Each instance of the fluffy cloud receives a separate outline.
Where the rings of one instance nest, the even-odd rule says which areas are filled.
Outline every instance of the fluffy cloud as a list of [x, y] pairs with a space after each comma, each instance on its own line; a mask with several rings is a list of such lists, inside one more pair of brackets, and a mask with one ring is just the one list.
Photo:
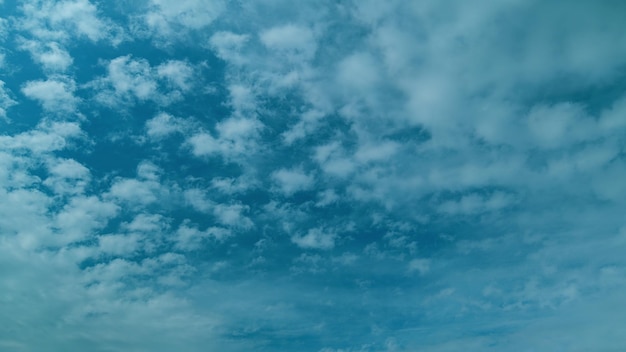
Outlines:
[[57, 194], [80, 194], [84, 192], [91, 180], [90, 170], [73, 159], [52, 159], [48, 161], [49, 177], [44, 180], [43, 184], [49, 187]]
[[236, 65], [242, 64], [246, 62], [246, 56], [241, 53], [242, 48], [249, 39], [249, 35], [239, 34], [221, 31], [212, 35], [210, 39], [210, 45], [220, 58]]
[[250, 118], [240, 118], [232, 117], [217, 124], [216, 129], [218, 133], [218, 138], [207, 132], [200, 133], [190, 136], [187, 141], [191, 148], [193, 155], [200, 157], [217, 155], [228, 160], [237, 160], [254, 154], [258, 149], [258, 140], [259, 131], [262, 126], [258, 120]]
[[0, 20], [1, 68], [6, 77], [0, 87], [0, 214], [0, 279], [7, 308], [0, 325], [15, 327], [0, 337], [0, 346], [20, 350], [223, 350], [393, 351], [619, 349], [623, 342], [619, 329], [624, 281], [624, 142], [626, 103], [623, 93], [624, 39], [620, 7], [591, 2], [488, 1], [480, 6], [462, 1], [302, 1], [296, 6], [285, 0], [236, 2], [195, 0], [157, 1], [28, 0], [17, 5], [4, 2], [6, 20]]
[[302, 170], [296, 169], [281, 169], [272, 173], [272, 177], [275, 181], [278, 187], [279, 192], [287, 196], [294, 194], [296, 192], [310, 190], [314, 185], [314, 179], [312, 175], [306, 173]]
[[154, 67], [145, 59], [135, 59], [129, 55], [116, 57], [107, 63], [107, 76], [95, 80], [88, 85], [97, 90], [96, 99], [102, 103], [111, 107], [121, 104], [130, 104], [136, 101], [142, 102], [151, 101], [161, 105], [168, 105], [173, 102], [181, 99], [181, 93], [191, 89], [193, 68], [187, 63], [183, 61], [171, 60]]
[[45, 71], [54, 72], [64, 72], [72, 65], [73, 59], [68, 52], [57, 43], [55, 42], [47, 42], [45, 45], [36, 41], [24, 41], [22, 48], [29, 51], [34, 60], [41, 65]]
[[328, 250], [333, 248], [335, 245], [336, 234], [332, 233], [319, 228], [315, 228], [309, 230], [306, 234], [302, 235], [296, 235], [291, 238], [292, 242], [298, 246], [304, 249], [315, 249]]
[[10, 97], [9, 93], [6, 89], [5, 86], [5, 82], [1, 81], [0, 82], [0, 118], [5, 119], [7, 118], [7, 109], [16, 104], [18, 103]]
[[449, 214], [474, 214], [491, 211], [497, 211], [512, 205], [516, 202], [515, 197], [501, 192], [495, 192], [495, 193], [487, 196], [476, 194], [472, 194], [466, 195], [457, 200], [444, 201], [438, 208], [439, 211]]
[[137, 167], [137, 178], [118, 178], [113, 182], [106, 196], [133, 207], [145, 207], [169, 196], [171, 192], [167, 184], [162, 184], [159, 178], [159, 168], [148, 162], [142, 162]]
[[74, 94], [76, 88], [73, 80], [64, 76], [56, 76], [46, 80], [29, 81], [22, 86], [22, 91], [26, 96], [39, 102], [45, 110], [55, 113], [70, 113], [75, 111], [77, 105], [80, 100]]
[[146, 132], [148, 136], [152, 139], [157, 140], [167, 137], [175, 133], [180, 133], [188, 131], [189, 124], [188, 122], [180, 118], [171, 115], [166, 113], [160, 113], [152, 119], [146, 121]]
[[147, 11], [143, 14], [139, 16], [145, 27], [146, 32], [157, 37], [161, 41], [168, 42], [186, 31], [198, 30], [206, 27], [212, 23], [224, 10], [226, 6], [225, 2], [221, 0], [216, 1], [194, 0], [182, 0], [174, 3], [164, 0], [150, 0]]
[[317, 44], [313, 32], [308, 28], [291, 24], [279, 26], [268, 29], [260, 33], [260, 40], [269, 50], [276, 51], [287, 57], [290, 62], [297, 62], [303, 60], [308, 60], [312, 58], [315, 53]]
[[207, 194], [203, 190], [197, 189], [187, 189], [184, 194], [186, 202], [196, 210], [200, 212], [212, 214], [218, 224], [232, 228], [239, 229], [250, 229], [253, 225], [251, 220], [242, 214], [248, 210], [247, 206], [240, 204], [229, 204], [217, 203], [207, 198]]
[[74, 140], [84, 137], [84, 132], [77, 123], [65, 122], [42, 122], [37, 128], [14, 136], [0, 136], [0, 146], [12, 150], [28, 150], [35, 154], [41, 154], [58, 151], [68, 148]]
[[203, 231], [191, 226], [187, 223], [183, 223], [176, 232], [176, 241], [175, 248], [184, 251], [189, 251], [201, 249], [203, 244], [206, 240], [213, 239], [220, 241], [222, 241], [231, 235], [231, 231], [223, 228], [215, 227], [211, 227]]
[[68, 41], [72, 36], [78, 38], [85, 38], [91, 41], [97, 41], [105, 39], [113, 40], [115, 42], [119, 41], [114, 34], [117, 29], [108, 21], [101, 18], [97, 7], [88, 0], [67, 0], [58, 2], [46, 0], [33, 0], [24, 2], [21, 8], [24, 16], [20, 18], [18, 22], [20, 26], [36, 37], [42, 40], [57, 40]]
[[90, 238], [95, 234], [94, 231], [101, 229], [106, 225], [108, 220], [117, 215], [118, 210], [118, 206], [112, 203], [102, 201], [94, 196], [88, 197], [74, 197], [69, 203], [64, 206], [63, 210], [58, 213], [55, 220], [55, 226], [61, 234], [57, 240], [59, 245], [64, 245]]

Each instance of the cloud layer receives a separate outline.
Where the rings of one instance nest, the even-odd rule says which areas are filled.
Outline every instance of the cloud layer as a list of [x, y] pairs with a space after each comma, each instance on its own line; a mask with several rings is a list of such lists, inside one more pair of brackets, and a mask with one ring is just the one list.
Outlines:
[[625, 155], [626, 120], [624, 6], [617, 2], [461, 1], [303, 1], [296, 6], [284, 0], [235, 2], [194, 0], [166, 1], [26, 0], [0, 3], [0, 341], [1, 348], [18, 351], [207, 351], [314, 351], [318, 352], [441, 351], [616, 350], [626, 342], [620, 326], [626, 290]]

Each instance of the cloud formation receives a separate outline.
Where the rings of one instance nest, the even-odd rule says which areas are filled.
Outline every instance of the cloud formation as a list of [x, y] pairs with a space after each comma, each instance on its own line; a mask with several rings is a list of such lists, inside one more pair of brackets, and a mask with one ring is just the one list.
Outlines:
[[296, 6], [284, 0], [242, 2], [193, 0], [168, 1], [30, 0], [17, 3], [1, 1], [0, 36], [0, 261], [0, 347], [18, 351], [207, 351], [289, 350], [318, 352], [441, 351], [617, 350], [625, 343], [619, 323], [624, 311], [626, 223], [622, 220], [626, 193], [624, 61], [623, 6], [617, 2], [459, 1], [303, 1]]

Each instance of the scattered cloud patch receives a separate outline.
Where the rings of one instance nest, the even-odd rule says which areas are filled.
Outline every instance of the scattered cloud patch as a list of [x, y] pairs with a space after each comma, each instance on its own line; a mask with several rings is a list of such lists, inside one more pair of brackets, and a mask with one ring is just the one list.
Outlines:
[[494, 1], [479, 7], [464, 1], [304, 1], [295, 6], [285, 0], [260, 1], [184, 0], [176, 1], [0, 0], [4, 18], [0, 20], [0, 125], [0, 283], [5, 304], [0, 326], [12, 327], [0, 345], [10, 350], [108, 350], [193, 351], [304, 350], [325, 352], [495, 350], [619, 350], [626, 342], [620, 328], [626, 268], [623, 212], [626, 195], [624, 145], [625, 122], [623, 9], [614, 3]]
[[24, 17], [18, 18], [18, 25], [40, 40], [68, 41], [73, 37], [79, 39], [87, 39], [91, 41], [97, 41], [107, 39], [116, 42], [120, 41], [116, 36], [117, 28], [109, 20], [102, 18], [96, 5], [87, 0], [68, 0], [60, 1], [37, 0], [24, 2], [21, 7]]
[[159, 140], [167, 137], [173, 134], [187, 132], [189, 125], [184, 119], [173, 116], [167, 113], [160, 113], [145, 123], [146, 128], [146, 132], [149, 138], [155, 140]]
[[279, 192], [286, 196], [290, 196], [297, 192], [311, 189], [314, 185], [314, 177], [300, 169], [281, 169], [272, 173], [272, 178], [276, 183]]
[[49, 42], [44, 44], [33, 40], [25, 40], [21, 47], [25, 50], [29, 51], [34, 61], [38, 63], [42, 67], [45, 72], [65, 72], [73, 64], [73, 59], [69, 53], [58, 43], [54, 42]]
[[324, 230], [319, 228], [314, 228], [307, 231], [306, 235], [296, 235], [291, 237], [292, 242], [298, 246], [304, 249], [310, 249], [327, 250], [331, 249], [335, 247], [336, 234]]
[[167, 42], [171, 38], [175, 38], [183, 32], [188, 31], [199, 30], [208, 26], [224, 11], [226, 5], [224, 1], [184, 0], [178, 1], [174, 3], [166, 0], [149, 0], [148, 10], [144, 15], [140, 16], [147, 31], [159, 39]]
[[258, 120], [250, 118], [240, 118], [232, 117], [218, 123], [216, 127], [217, 133], [217, 138], [208, 132], [197, 133], [189, 137], [187, 142], [190, 146], [193, 155], [199, 157], [220, 156], [227, 160], [236, 160], [253, 155], [258, 149], [258, 136], [262, 125]]
[[0, 118], [5, 119], [7, 119], [7, 109], [17, 104], [17, 102], [11, 98], [9, 92], [5, 87], [5, 83], [4, 81], [0, 81]]
[[159, 105], [166, 106], [181, 99], [181, 94], [191, 89], [193, 68], [185, 61], [170, 60], [153, 68], [146, 59], [138, 58], [136, 59], [129, 55], [125, 55], [111, 60], [107, 63], [107, 75], [91, 82], [89, 86], [96, 90], [96, 100], [108, 106], [113, 107], [119, 104], [131, 104], [135, 102], [153, 102]]
[[24, 84], [21, 89], [23, 94], [29, 98], [38, 101], [42, 106], [46, 110], [53, 113], [70, 113], [75, 111], [80, 99], [75, 96], [76, 84], [71, 78], [64, 76], [56, 76], [46, 80], [29, 81]]

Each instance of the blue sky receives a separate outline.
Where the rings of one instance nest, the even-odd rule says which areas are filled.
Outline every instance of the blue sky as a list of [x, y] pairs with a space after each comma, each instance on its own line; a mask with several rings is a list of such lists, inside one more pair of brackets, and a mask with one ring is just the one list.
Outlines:
[[615, 351], [626, 345], [626, 220], [626, 40], [623, 21], [624, 3], [619, 1], [449, 0], [384, 1], [186, 0], [99, 1], [95, 0], [0, 0], [0, 349], [10, 351], [152, 351], [311, 351], [315, 352], [468, 351]]

